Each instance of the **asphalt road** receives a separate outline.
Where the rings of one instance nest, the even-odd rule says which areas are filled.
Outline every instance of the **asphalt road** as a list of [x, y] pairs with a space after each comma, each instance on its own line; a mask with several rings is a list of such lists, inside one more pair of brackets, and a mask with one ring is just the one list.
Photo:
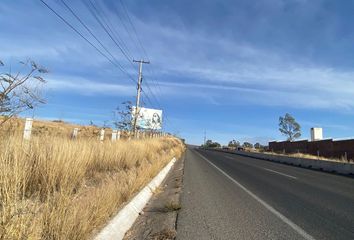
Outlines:
[[217, 152], [188, 148], [186, 155], [182, 199], [182, 208], [178, 216], [177, 227], [177, 240], [183, 240], [200, 239], [204, 240], [213, 239], [326, 239], [354, 239], [354, 178], [325, 173], [226, 153]]

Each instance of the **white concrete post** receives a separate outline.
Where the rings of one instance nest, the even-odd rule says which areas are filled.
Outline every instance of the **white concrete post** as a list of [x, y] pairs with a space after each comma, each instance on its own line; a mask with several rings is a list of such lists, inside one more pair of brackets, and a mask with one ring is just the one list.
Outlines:
[[137, 139], [141, 138], [140, 137], [140, 131], [138, 129], [136, 136]]
[[23, 138], [23, 139], [28, 140], [30, 140], [31, 136], [32, 127], [33, 119], [31, 118], [26, 118], [24, 131]]
[[117, 140], [120, 140], [121, 135], [121, 131], [118, 131], [117, 134]]
[[116, 141], [117, 140], [117, 136], [118, 130], [112, 130], [112, 139], [111, 137], [112, 142]]
[[72, 138], [75, 139], [77, 138], [78, 134], [79, 128], [74, 128], [72, 134]]
[[100, 141], [103, 141], [104, 139], [105, 129], [102, 128], [100, 131], [100, 138], [99, 136]]

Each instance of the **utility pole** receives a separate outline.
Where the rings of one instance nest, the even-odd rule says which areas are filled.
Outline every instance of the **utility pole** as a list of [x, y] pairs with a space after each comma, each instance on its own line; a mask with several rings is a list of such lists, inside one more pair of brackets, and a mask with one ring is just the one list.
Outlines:
[[134, 135], [135, 139], [137, 135], [137, 121], [138, 115], [140, 111], [139, 109], [140, 101], [141, 90], [142, 78], [142, 64], [147, 64], [151, 63], [149, 61], [139, 60], [132, 60], [134, 61], [132, 62], [139, 63], [139, 73], [137, 85], [137, 90], [136, 103], [134, 121], [133, 127]]

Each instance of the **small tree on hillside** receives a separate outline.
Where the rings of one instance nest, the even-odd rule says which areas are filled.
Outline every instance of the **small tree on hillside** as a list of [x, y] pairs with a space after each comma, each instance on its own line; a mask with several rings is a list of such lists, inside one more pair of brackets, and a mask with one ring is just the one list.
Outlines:
[[301, 127], [299, 123], [297, 123], [295, 119], [288, 113], [286, 113], [284, 117], [279, 117], [279, 130], [283, 135], [287, 136], [287, 140], [290, 141], [292, 141], [301, 136]]
[[130, 101], [126, 101], [121, 104], [122, 105], [121, 107], [117, 107], [115, 111], [114, 112], [114, 116], [113, 125], [120, 130], [129, 131], [131, 131], [133, 126], [132, 125], [132, 102]]
[[[45, 103], [45, 102], [41, 95], [40, 88], [40, 84], [45, 83], [45, 79], [41, 76], [49, 72], [46, 69], [36, 64], [34, 61], [29, 60], [25, 62], [19, 62], [24, 67], [20, 69], [28, 72], [22, 74], [20, 70], [12, 73], [10, 68], [9, 72], [0, 73], [0, 116], [4, 116], [0, 121], [0, 126], [9, 119], [14, 116], [29, 109], [32, 109], [38, 105]], [[0, 59], [0, 67], [4, 67], [5, 65]]]

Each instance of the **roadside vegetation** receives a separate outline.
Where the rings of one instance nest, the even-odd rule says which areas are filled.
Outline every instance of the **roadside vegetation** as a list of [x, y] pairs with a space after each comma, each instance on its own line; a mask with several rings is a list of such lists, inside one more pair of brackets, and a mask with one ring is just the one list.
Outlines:
[[[105, 141], [101, 142], [95, 137], [84, 137], [73, 140], [66, 136], [44, 134], [45, 131], [40, 134], [34, 134], [29, 142], [23, 141], [21, 131], [2, 130], [0, 140], [0, 239], [86, 239], [90, 237], [108, 221], [118, 210], [128, 200], [154, 177], [173, 157], [179, 158], [184, 150], [184, 145], [179, 139], [172, 137], [166, 137], [136, 140]], [[51, 128], [50, 124], [46, 128]]]
[[320, 160], [337, 162], [350, 163], [354, 163], [354, 160], [352, 159], [346, 159], [345, 157], [339, 158], [327, 158], [325, 157], [308, 154], [302, 153], [278, 153], [267, 151], [260, 151], [254, 150], [257, 152], [265, 153], [266, 154], [282, 156], [298, 158], [304, 158], [316, 160]]
[[301, 128], [300, 124], [296, 121], [294, 117], [288, 113], [286, 113], [284, 117], [280, 116], [279, 119], [279, 130], [281, 133], [283, 135], [287, 137], [287, 141], [293, 141], [298, 138], [301, 137]]
[[299, 152], [300, 153], [287, 153], [273, 152], [269, 150], [268, 146], [264, 146], [259, 143], [253, 144], [248, 142], [244, 142], [242, 145], [239, 141], [233, 140], [230, 141], [227, 146], [222, 146], [218, 143], [211, 140], [209, 140], [204, 144], [200, 146], [203, 147], [213, 149], [221, 149], [234, 151], [235, 150], [239, 150], [249, 152], [254, 152], [267, 154], [274, 155], [290, 157], [299, 158], [304, 158], [316, 160], [320, 160], [337, 162], [350, 163], [354, 163], [354, 159], [348, 159], [343, 156], [342, 158], [325, 158], [327, 157], [313, 155]]

